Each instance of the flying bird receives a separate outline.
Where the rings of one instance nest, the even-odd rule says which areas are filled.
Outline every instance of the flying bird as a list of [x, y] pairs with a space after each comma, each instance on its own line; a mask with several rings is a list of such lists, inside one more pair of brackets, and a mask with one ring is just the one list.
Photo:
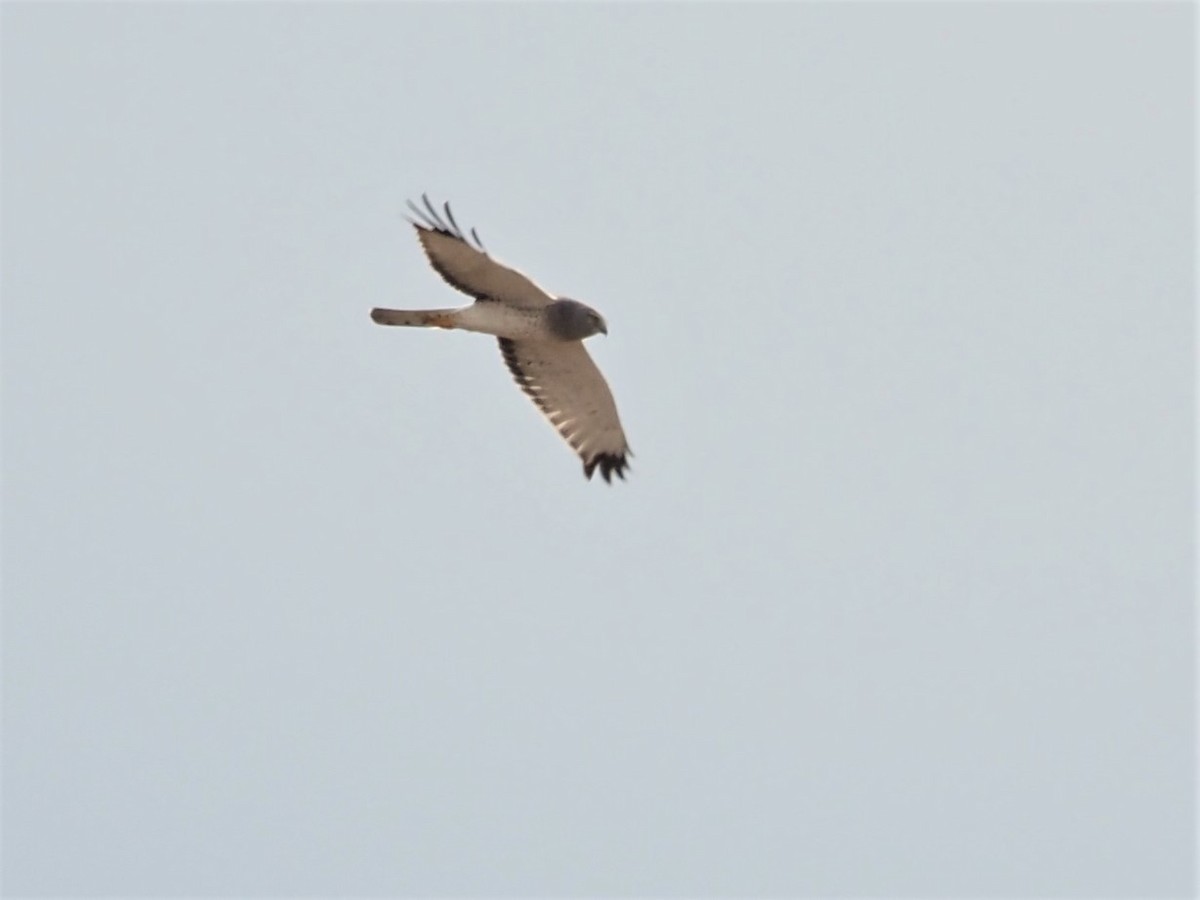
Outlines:
[[474, 228], [466, 235], [459, 227], [447, 202], [443, 207], [444, 217], [423, 194], [424, 210], [410, 201], [407, 205], [417, 218], [409, 220], [433, 269], [451, 286], [473, 297], [476, 302], [461, 308], [428, 310], [372, 309], [371, 318], [380, 325], [443, 328], [477, 332], [497, 336], [503, 360], [518, 385], [582, 460], [584, 475], [590, 480], [597, 468], [608, 484], [614, 474], [624, 479], [631, 454], [610, 389], [582, 342], [598, 332], [607, 335], [607, 323], [597, 311], [579, 301], [550, 294], [522, 273], [503, 264], [489, 255]]

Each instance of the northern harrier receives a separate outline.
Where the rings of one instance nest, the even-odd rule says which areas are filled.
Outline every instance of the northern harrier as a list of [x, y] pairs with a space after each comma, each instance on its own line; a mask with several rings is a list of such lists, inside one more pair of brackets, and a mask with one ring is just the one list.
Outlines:
[[498, 262], [488, 254], [473, 228], [469, 240], [456, 223], [448, 203], [444, 205], [445, 219], [423, 195], [424, 210], [408, 202], [417, 219], [410, 219], [432, 267], [449, 285], [475, 298], [475, 304], [455, 309], [423, 310], [372, 309], [371, 316], [377, 324], [455, 329], [496, 335], [504, 361], [517, 383], [580, 457], [588, 480], [597, 468], [608, 483], [614, 473], [623, 479], [631, 455], [611, 393], [603, 377], [583, 345], [583, 339], [608, 330], [602, 316], [582, 302], [549, 294], [525, 275]]

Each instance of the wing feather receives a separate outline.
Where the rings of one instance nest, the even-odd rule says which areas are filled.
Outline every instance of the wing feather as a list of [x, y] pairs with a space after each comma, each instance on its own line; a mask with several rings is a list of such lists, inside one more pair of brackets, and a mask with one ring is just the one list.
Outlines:
[[555, 298], [522, 273], [499, 262], [488, 254], [474, 229], [470, 231], [474, 246], [455, 220], [448, 203], [444, 204], [444, 219], [426, 195], [422, 195], [425, 209], [408, 200], [408, 206], [416, 218], [408, 219], [415, 228], [422, 247], [432, 267], [448, 284], [482, 302], [499, 302], [526, 308], [540, 308], [552, 302]]
[[500, 338], [499, 343], [504, 361], [517, 383], [582, 460], [585, 475], [589, 480], [597, 468], [609, 484], [613, 474], [624, 479], [631, 451], [628, 446], [611, 392], [602, 374], [581, 342], [525, 341]]

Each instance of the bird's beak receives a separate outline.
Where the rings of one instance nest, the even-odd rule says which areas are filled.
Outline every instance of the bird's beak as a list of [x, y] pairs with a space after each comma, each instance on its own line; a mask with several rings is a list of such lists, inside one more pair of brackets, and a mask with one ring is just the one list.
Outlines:
[[607, 336], [608, 332], [607, 325], [603, 318], [601, 318], [599, 325], [600, 332]]

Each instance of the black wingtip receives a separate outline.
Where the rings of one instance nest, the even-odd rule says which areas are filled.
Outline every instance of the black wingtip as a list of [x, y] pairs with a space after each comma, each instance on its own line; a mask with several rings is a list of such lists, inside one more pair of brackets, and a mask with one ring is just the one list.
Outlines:
[[432, 220], [440, 231], [450, 232], [450, 230], [442, 219], [429, 199], [427, 194], [422, 194], [422, 199], [429, 214]]
[[473, 226], [470, 233], [480, 251], [486, 254], [488, 253], [475, 228]]
[[612, 475], [616, 474], [622, 481], [626, 480], [625, 473], [629, 466], [625, 452], [620, 454], [606, 453], [599, 454], [584, 462], [583, 467], [586, 478], [590, 481], [596, 469], [599, 469], [601, 476], [607, 484], [612, 484]]
[[447, 200], [443, 206], [447, 219], [452, 227], [454, 236], [461, 240], [465, 240], [462, 232], [454, 218], [449, 202]]
[[[469, 245], [467, 233], [463, 231], [456, 221], [449, 202], [443, 203], [441, 213], [425, 193], [420, 196], [425, 208], [420, 207], [410, 199], [406, 200], [407, 207], [417, 218], [405, 217], [408, 222], [420, 231], [432, 231], [455, 238]], [[487, 251], [475, 228], [468, 233], [479, 251], [487, 256]]]
[[406, 203], [411, 212], [418, 218], [415, 219], [406, 217], [407, 221], [420, 231], [436, 230], [435, 224], [431, 221], [426, 213], [422, 210], [409, 198]]

